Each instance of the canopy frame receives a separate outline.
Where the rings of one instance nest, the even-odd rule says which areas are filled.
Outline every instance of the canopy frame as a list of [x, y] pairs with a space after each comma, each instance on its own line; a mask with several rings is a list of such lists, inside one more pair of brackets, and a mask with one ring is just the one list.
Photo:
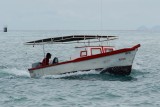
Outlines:
[[[89, 40], [90, 43], [96, 42], [100, 42], [114, 40], [119, 38], [116, 36], [108, 36], [92, 35], [73, 35], [71, 36], [66, 36], [58, 37], [50, 38], [42, 39], [34, 41], [32, 41], [24, 43], [26, 45], [37, 45], [52, 44], [66, 44], [79, 43], [87, 43], [88, 41], [86, 42], [86, 40]], [[93, 40], [95, 41], [90, 41]]]

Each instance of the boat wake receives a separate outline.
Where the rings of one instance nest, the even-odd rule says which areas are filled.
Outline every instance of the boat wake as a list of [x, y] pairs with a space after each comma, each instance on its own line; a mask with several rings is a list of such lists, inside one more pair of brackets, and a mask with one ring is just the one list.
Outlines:
[[59, 75], [45, 76], [42, 78], [49, 79], [59, 79], [74, 80], [84, 80], [95, 81], [99, 80], [100, 81], [136, 81], [137, 79], [131, 76], [126, 76], [114, 75], [107, 73], [103, 74], [99, 74], [101, 73], [94, 70], [90, 70], [92, 71], [80, 71], [73, 73]]
[[0, 77], [9, 77], [7, 76], [12, 77], [30, 77], [29, 73], [25, 70], [21, 70], [14, 68], [3, 68], [5, 69], [0, 69]]
[[[114, 75], [107, 73], [103, 74], [99, 74], [101, 73], [94, 70], [86, 71], [79, 71], [72, 73], [63, 74], [59, 75], [53, 75], [40, 77], [39, 79], [57, 79], [74, 80], [82, 80], [97, 81], [97, 80], [104, 81], [133, 81], [137, 80], [138, 75], [143, 75], [144, 73], [135, 69], [133, 69], [133, 73], [129, 76], [124, 76]], [[2, 67], [4, 68], [0, 69], [0, 78], [30, 78], [30, 77], [29, 73], [25, 70], [21, 70], [14, 68], [10, 68]]]
[[43, 76], [43, 78], [48, 79], [60, 79], [64, 78], [77, 76], [90, 75], [97, 75], [100, 73], [94, 70], [89, 70], [91, 71], [78, 71], [73, 73], [69, 73], [56, 75]]

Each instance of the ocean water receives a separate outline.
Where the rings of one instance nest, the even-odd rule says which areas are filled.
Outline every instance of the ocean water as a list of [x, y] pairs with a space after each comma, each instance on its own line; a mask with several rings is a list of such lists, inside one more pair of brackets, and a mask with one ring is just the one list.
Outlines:
[[[0, 107], [160, 107], [160, 41], [160, 32], [146, 31], [60, 31], [10, 31], [6, 33], [0, 32], [0, 99]], [[99, 74], [95, 71], [83, 72], [80, 71], [76, 73], [43, 77], [39, 78], [30, 78], [29, 74], [27, 70], [33, 62], [41, 61], [44, 55], [42, 46], [27, 46], [22, 43], [30, 41], [44, 38], [49, 37], [53, 37], [67, 35], [71, 35], [74, 34], [91, 34], [114, 35], [119, 36], [119, 39], [108, 44], [114, 45], [118, 48], [129, 47], [140, 43], [141, 45], [136, 55], [133, 66], [132, 72], [130, 76], [117, 76], [109, 74]], [[52, 53], [52, 56], [56, 56], [61, 60], [59, 61], [69, 60], [69, 56], [74, 52], [73, 45], [45, 45], [45, 52], [48, 52]]]

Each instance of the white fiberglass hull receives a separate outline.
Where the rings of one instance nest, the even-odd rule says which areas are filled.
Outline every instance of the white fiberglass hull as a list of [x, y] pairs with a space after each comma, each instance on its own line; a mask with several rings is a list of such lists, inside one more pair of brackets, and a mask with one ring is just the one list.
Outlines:
[[99, 54], [99, 55], [92, 56], [92, 58], [88, 58], [86, 57], [78, 59], [71, 61], [65, 62], [58, 64], [46, 67], [42, 67], [38, 68], [29, 69], [30, 75], [32, 77], [38, 77], [50, 75], [54, 75], [68, 73], [77, 71], [81, 71], [94, 70], [100, 69], [100, 71], [101, 73], [108, 72], [115, 74], [122, 74], [129, 75], [131, 71], [132, 66], [134, 58], [138, 49], [138, 45], [137, 47], [133, 47], [127, 50], [128, 49], [124, 50], [126, 49], [116, 51], [109, 55], [106, 52], [106, 55], [102, 54], [104, 55]]

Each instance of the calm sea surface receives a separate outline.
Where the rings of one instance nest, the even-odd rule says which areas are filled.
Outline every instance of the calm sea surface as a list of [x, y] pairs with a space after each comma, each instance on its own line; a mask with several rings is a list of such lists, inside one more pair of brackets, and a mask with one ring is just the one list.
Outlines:
[[[149, 32], [137, 31], [10, 31], [4, 34], [1, 30], [0, 35], [0, 107], [73, 107], [139, 107], [160, 107], [160, 32]], [[139, 43], [142, 44], [138, 51], [135, 58], [132, 72], [130, 76], [116, 76], [108, 74], [99, 74], [94, 71], [84, 72], [79, 72], [71, 74], [59, 75], [32, 79], [26, 69], [30, 68], [33, 62], [41, 61], [44, 55], [42, 46], [27, 46], [22, 44], [29, 41], [51, 37], [61, 36], [68, 35], [72, 35], [74, 34], [93, 34], [114, 35], [119, 36], [119, 39], [109, 43], [111, 45], [115, 45], [117, 48], [130, 47]], [[49, 52], [52, 53], [52, 56], [57, 56], [60, 61], [69, 60], [70, 55], [74, 52], [74, 46], [76, 46], [72, 44], [70, 45], [45, 45], [45, 52]]]

